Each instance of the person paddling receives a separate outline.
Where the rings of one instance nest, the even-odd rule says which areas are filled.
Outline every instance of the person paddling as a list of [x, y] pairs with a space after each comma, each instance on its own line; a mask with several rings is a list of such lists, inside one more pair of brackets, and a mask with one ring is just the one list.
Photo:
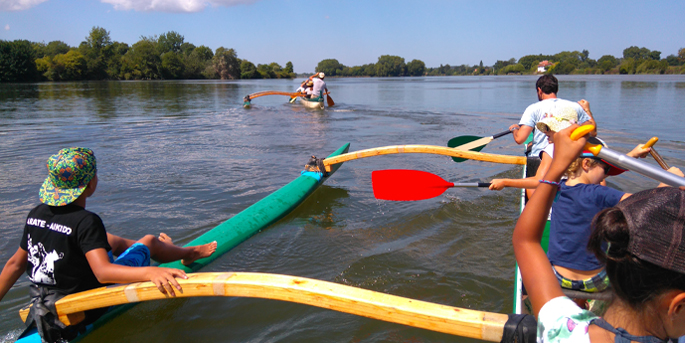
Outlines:
[[0, 276], [0, 301], [22, 274], [27, 273], [31, 282], [30, 291], [32, 307], [27, 323], [37, 326], [43, 339], [48, 342], [73, 339], [87, 325], [103, 314], [107, 309], [86, 312], [86, 319], [77, 326], [64, 327], [58, 320], [52, 304], [63, 296], [99, 287], [105, 284], [152, 281], [162, 293], [172, 296], [182, 288], [175, 278], [188, 278], [183, 270], [150, 266], [150, 258], [163, 263], [179, 260], [189, 265], [198, 259], [210, 256], [217, 248], [216, 242], [190, 247], [180, 247], [173, 245], [170, 238], [163, 233], [158, 237], [148, 235], [136, 241], [120, 237], [106, 232], [103, 222], [98, 215], [85, 209], [87, 199], [95, 192], [98, 182], [96, 159], [92, 149], [78, 148], [64, 148], [47, 160], [48, 174], [39, 192], [41, 204], [35, 207], [28, 215], [19, 247], [15, 253], [5, 265]]
[[620, 342], [662, 342], [685, 335], [685, 238], [685, 191], [669, 187], [664, 187], [638, 192], [615, 206], [600, 211], [593, 220], [593, 230], [587, 247], [605, 266], [614, 296], [602, 319], [580, 307], [564, 295], [540, 242], [550, 208], [558, 190], [558, 183], [570, 164], [575, 161], [584, 148], [585, 138], [574, 141], [569, 136], [577, 124], [554, 134], [555, 148], [551, 166], [522, 213], [514, 229], [513, 242], [515, 256], [538, 323], [538, 342], [588, 342], [597, 343]]
[[328, 92], [328, 90], [325, 81], [324, 82], [325, 75], [322, 71], [312, 76], [309, 77], [313, 83], [312, 95], [310, 100], [315, 101], [323, 101], [324, 92]]

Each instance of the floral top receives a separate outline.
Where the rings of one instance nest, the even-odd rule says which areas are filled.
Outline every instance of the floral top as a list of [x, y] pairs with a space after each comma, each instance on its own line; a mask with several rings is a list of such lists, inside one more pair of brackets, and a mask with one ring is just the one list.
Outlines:
[[599, 317], [589, 311], [584, 310], [577, 306], [570, 298], [563, 296], [548, 301], [541, 309], [538, 316], [538, 320], [537, 343], [544, 343], [569, 342], [580, 343], [590, 343], [588, 329], [591, 321]]

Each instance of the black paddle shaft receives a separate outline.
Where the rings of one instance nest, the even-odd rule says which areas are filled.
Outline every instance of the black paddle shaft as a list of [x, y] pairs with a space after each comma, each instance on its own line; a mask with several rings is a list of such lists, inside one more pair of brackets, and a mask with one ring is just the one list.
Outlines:
[[492, 136], [493, 139], [495, 139], [508, 134], [512, 133], [514, 131], [508, 130], [506, 131], [504, 131], [499, 133]]

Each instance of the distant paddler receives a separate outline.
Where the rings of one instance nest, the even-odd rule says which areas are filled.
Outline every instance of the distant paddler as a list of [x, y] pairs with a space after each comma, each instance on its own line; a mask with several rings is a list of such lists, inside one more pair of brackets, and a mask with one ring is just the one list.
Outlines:
[[298, 96], [302, 96], [307, 98], [311, 97], [313, 85], [313, 81], [309, 79], [305, 79], [300, 86], [296, 91], [296, 96], [294, 96], [288, 101], [293, 104], [296, 100]]
[[325, 75], [322, 71], [316, 74], [309, 77], [309, 78], [313, 83], [312, 96], [309, 100], [315, 101], [322, 100], [324, 95], [324, 91], [328, 92], [325, 81], [324, 82]]

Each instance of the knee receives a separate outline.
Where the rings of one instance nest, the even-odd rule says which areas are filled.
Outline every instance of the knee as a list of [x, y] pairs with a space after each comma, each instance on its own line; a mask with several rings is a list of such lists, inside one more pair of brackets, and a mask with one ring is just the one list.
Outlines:
[[153, 246], [154, 245], [159, 242], [158, 238], [156, 236], [148, 234], [149, 235], [146, 235], [136, 242], [141, 243], [149, 247]]

